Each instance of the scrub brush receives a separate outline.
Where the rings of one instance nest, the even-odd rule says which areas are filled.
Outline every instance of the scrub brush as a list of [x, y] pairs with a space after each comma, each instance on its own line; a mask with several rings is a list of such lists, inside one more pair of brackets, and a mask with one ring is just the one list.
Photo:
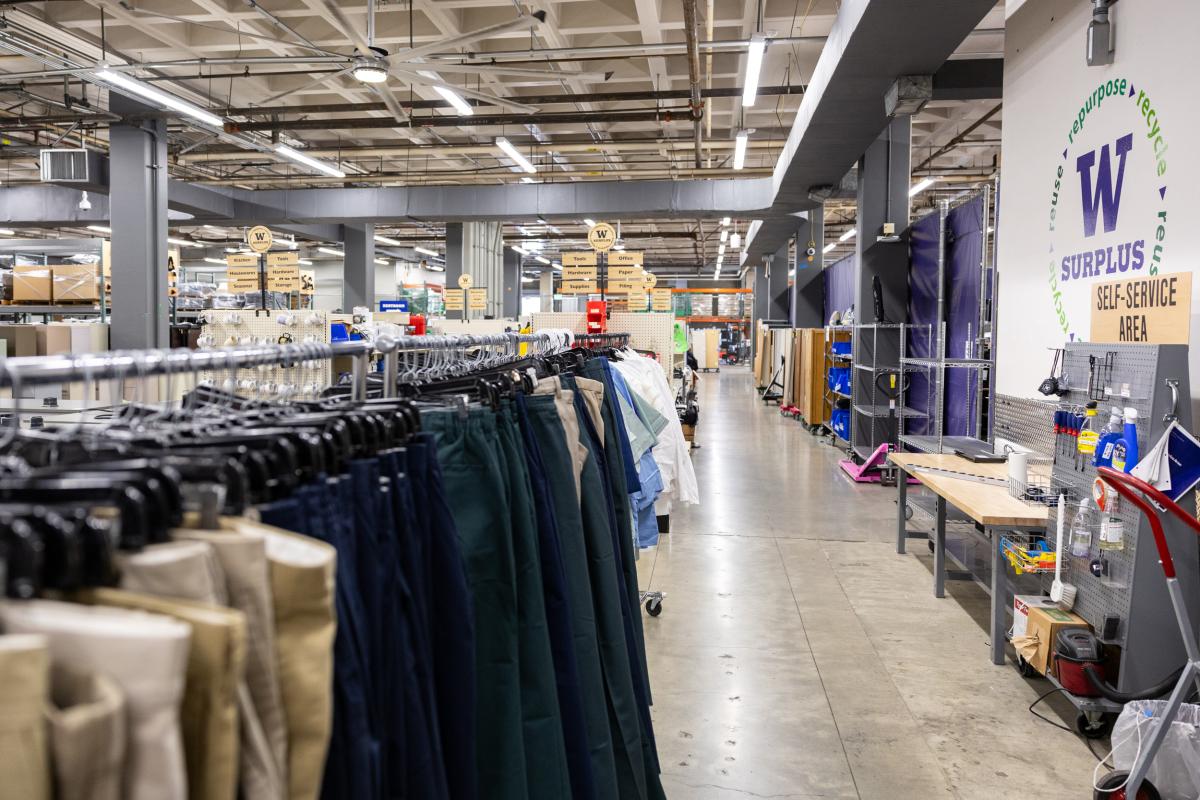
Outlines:
[[1063, 555], [1063, 536], [1065, 520], [1065, 494], [1060, 494], [1058, 499], [1057, 514], [1057, 532], [1056, 545], [1055, 576], [1050, 591], [1050, 598], [1065, 610], [1069, 610], [1073, 608], [1078, 588], [1071, 584], [1064, 583], [1061, 576]]

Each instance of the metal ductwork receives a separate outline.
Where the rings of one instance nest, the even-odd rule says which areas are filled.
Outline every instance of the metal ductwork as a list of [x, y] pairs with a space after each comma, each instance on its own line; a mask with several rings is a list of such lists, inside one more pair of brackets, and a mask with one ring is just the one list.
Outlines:
[[694, 163], [697, 168], [701, 167], [703, 103], [701, 97], [699, 39], [699, 15], [696, 0], [682, 0], [683, 4], [685, 34], [686, 38], [689, 74], [690, 98], [690, 106], [694, 129]]

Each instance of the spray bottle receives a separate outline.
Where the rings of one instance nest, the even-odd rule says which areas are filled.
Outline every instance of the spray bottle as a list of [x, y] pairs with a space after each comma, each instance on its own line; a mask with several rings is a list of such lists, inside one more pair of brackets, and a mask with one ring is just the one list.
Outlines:
[[1124, 412], [1124, 429], [1122, 434], [1115, 444], [1112, 459], [1112, 468], [1124, 472], [1129, 472], [1137, 465], [1139, 457], [1137, 435], [1137, 409], [1132, 407], [1125, 407]]
[[1112, 406], [1110, 419], [1105, 429], [1097, 443], [1093, 465], [1097, 467], [1103, 466], [1111, 467], [1113, 452], [1116, 443], [1120, 438], [1123, 431], [1123, 423], [1122, 408]]

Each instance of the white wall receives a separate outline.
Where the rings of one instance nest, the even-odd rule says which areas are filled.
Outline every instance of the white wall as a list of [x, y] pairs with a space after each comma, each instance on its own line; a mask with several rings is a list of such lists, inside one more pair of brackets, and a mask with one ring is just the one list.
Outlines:
[[[444, 272], [421, 269], [416, 263], [404, 263], [402, 267], [397, 267], [393, 261], [387, 266], [376, 265], [375, 286], [375, 304], [372, 308], [377, 309], [379, 300], [396, 298], [401, 271], [403, 271], [403, 282], [407, 284], [425, 283], [432, 284], [444, 284]], [[314, 263], [313, 269], [315, 273], [316, 287], [314, 301], [316, 309], [329, 311], [342, 307], [342, 300], [344, 264], [340, 261], [327, 260]]]
[[[1115, 5], [1116, 61], [1111, 67], [1087, 67], [1084, 46], [1091, 5], [1081, 0], [1039, 0], [1022, 4], [1007, 22], [1003, 123], [1003, 160], [999, 234], [999, 282], [997, 347], [999, 392], [1034, 397], [1037, 385], [1048, 373], [1053, 355], [1045, 348], [1059, 346], [1071, 335], [1087, 340], [1090, 328], [1090, 294], [1093, 283], [1200, 268], [1200, 241], [1193, 230], [1200, 210], [1200, 155], [1193, 143], [1200, 126], [1200, 107], [1195, 98], [1194, 73], [1200, 58], [1200, 4], [1192, 0], [1139, 0]], [[1108, 144], [1113, 185], [1119, 173], [1116, 142], [1131, 133], [1115, 227], [1107, 231], [1102, 211], [1093, 235], [1086, 236], [1078, 158], [1094, 151], [1096, 164], [1089, 173], [1094, 188], [1103, 146]], [[1080, 264], [1111, 247], [1114, 257], [1128, 247], [1130, 267], [1109, 273], [1107, 263], [1097, 275], [1062, 277], [1063, 257], [1078, 256]], [[1072, 129], [1097, 87], [1122, 85], [1127, 86], [1124, 96], [1108, 96], [1085, 112], [1082, 129]], [[1194, 355], [1191, 363], [1192, 397], [1200, 397], [1200, 363]], [[1197, 343], [1200, 286], [1192, 299], [1192, 345]], [[1133, 269], [1138, 241], [1144, 255], [1142, 269]], [[1140, 101], [1148, 98], [1151, 120]], [[1160, 213], [1166, 215], [1159, 240]], [[1154, 263], [1155, 246], [1162, 247]]]

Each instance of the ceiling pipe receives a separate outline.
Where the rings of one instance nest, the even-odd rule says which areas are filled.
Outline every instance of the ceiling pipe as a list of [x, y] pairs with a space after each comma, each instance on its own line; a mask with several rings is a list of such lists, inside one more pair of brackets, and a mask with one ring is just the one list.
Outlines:
[[690, 95], [690, 106], [694, 127], [694, 162], [696, 169], [701, 167], [703, 103], [701, 96], [699, 42], [699, 25], [697, 0], [683, 0], [684, 23], [688, 60]]
[[[411, 119], [411, 128], [549, 125], [558, 124], [619, 124], [625, 122], [656, 122], [665, 124], [684, 120], [690, 117], [687, 106], [661, 109], [630, 112], [576, 112], [458, 116], [431, 116]], [[398, 123], [394, 119], [379, 117], [360, 117], [347, 119], [308, 119], [288, 121], [271, 120], [265, 121], [229, 122], [225, 123], [225, 132], [230, 134], [259, 131], [335, 130], [396, 128]]]
[[[518, 175], [494, 170], [480, 173], [456, 171], [354, 175], [340, 178], [304, 174], [237, 176], [226, 178], [198, 178], [187, 181], [193, 184], [254, 187], [260, 186], [335, 186], [392, 184], [400, 186], [464, 183], [477, 184], [481, 182], [496, 184], [506, 181], [515, 185]], [[570, 180], [558, 183], [583, 182], [594, 180], [624, 180], [739, 178], [770, 176], [771, 168], [744, 169], [739, 171], [728, 168], [706, 169], [682, 168], [651, 169], [608, 169], [575, 170], [569, 173]], [[13, 181], [6, 185], [16, 185], [23, 182]]]

